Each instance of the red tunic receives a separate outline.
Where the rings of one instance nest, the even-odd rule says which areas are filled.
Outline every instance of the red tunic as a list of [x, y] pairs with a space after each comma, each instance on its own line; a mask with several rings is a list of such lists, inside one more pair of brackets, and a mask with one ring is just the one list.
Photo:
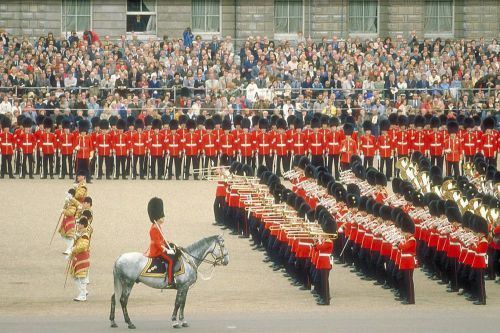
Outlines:
[[90, 158], [90, 152], [94, 150], [94, 146], [90, 135], [85, 134], [81, 134], [79, 135], [74, 137], [74, 145], [75, 147], [79, 146], [80, 149], [78, 150], [76, 158], [80, 159], [86, 159]]
[[134, 155], [141, 156], [145, 155], [147, 146], [146, 146], [148, 141], [146, 132], [142, 132], [140, 133], [137, 131], [132, 134], [131, 139], [132, 148], [133, 152]]
[[34, 134], [30, 133], [23, 133], [18, 136], [18, 145], [21, 149], [24, 155], [25, 154], [32, 154], [35, 148], [36, 142], [36, 140]]
[[199, 146], [200, 140], [199, 136], [195, 133], [188, 132], [183, 138], [184, 148], [187, 156], [194, 156], [198, 155], [199, 151]]
[[374, 135], [364, 135], [360, 137], [360, 149], [364, 156], [369, 157], [373, 157], [377, 148], [377, 142]]
[[405, 131], [398, 131], [395, 136], [395, 141], [394, 141], [396, 149], [397, 152], [399, 156], [405, 156], [409, 154], [410, 148], [410, 139], [407, 132]]
[[278, 133], [275, 137], [273, 142], [272, 149], [276, 152], [278, 156], [286, 156], [288, 153], [288, 141], [287, 134], [283, 132], [284, 133]]
[[421, 131], [415, 131], [411, 144], [412, 146], [411, 150], [421, 152], [423, 155], [428, 149], [427, 142], [425, 133], [422, 129]]
[[44, 155], [52, 155], [54, 154], [56, 149], [57, 149], [57, 141], [56, 137], [54, 133], [49, 133], [45, 132], [41, 135], [39, 144], [41, 150]]
[[312, 155], [322, 155], [325, 149], [325, 144], [323, 136], [318, 132], [318, 133], [311, 132], [309, 136], [308, 137], [308, 143], [309, 151], [310, 149]]
[[378, 137], [377, 144], [378, 148], [380, 157], [384, 158], [391, 157], [391, 156], [393, 149], [392, 141], [388, 135], [381, 135]]
[[357, 154], [358, 150], [358, 146], [356, 141], [352, 140], [350, 137], [346, 137], [346, 139], [342, 142], [341, 147], [341, 162], [344, 163], [350, 163], [350, 160], [353, 155]]
[[488, 133], [490, 134], [483, 134], [481, 141], [481, 148], [485, 157], [487, 158], [491, 158], [495, 157], [495, 155], [498, 149], [498, 142], [497, 138], [494, 134]]
[[163, 156], [164, 152], [165, 139], [162, 133], [155, 134], [154, 131], [150, 138], [150, 140], [148, 144], [148, 148], [150, 152], [151, 156], [159, 157]]
[[294, 155], [305, 155], [306, 152], [308, 148], [307, 139], [305, 133], [301, 132], [296, 132], [292, 139], [292, 148]]
[[163, 252], [163, 247], [166, 247], [166, 242], [156, 224], [152, 224], [150, 231], [150, 245], [146, 255], [151, 258], [157, 257], [161, 257], [165, 259], [168, 263], [168, 273], [169, 283], [172, 284], [172, 278], [173, 260], [168, 255]]
[[445, 149], [450, 149], [451, 151], [446, 154], [446, 161], [451, 162], [456, 162], [460, 161], [461, 153], [461, 144], [460, 139], [456, 135], [453, 139], [450, 135], [445, 142]]
[[171, 131], [169, 135], [165, 138], [166, 148], [168, 152], [168, 154], [172, 157], [178, 157], [184, 149], [181, 140], [182, 142], [181, 135], [176, 131]]
[[468, 131], [467, 132], [463, 134], [461, 138], [462, 140], [462, 149], [464, 153], [465, 156], [472, 156], [478, 151], [477, 142], [478, 141], [476, 132]]
[[208, 132], [202, 137], [201, 142], [200, 149], [205, 155], [206, 156], [212, 157], [217, 155], [217, 153], [220, 149], [219, 144], [214, 133], [210, 131], [206, 131]]
[[97, 135], [96, 140], [96, 144], [97, 152], [98, 156], [109, 156], [111, 155], [112, 143], [112, 136], [109, 132], [105, 134], [102, 132]]
[[270, 134], [266, 132], [260, 132], [256, 137], [256, 142], [257, 150], [259, 155], [269, 155], [271, 152], [271, 144], [272, 142]]
[[241, 134], [237, 143], [237, 148], [241, 155], [241, 156], [246, 157], [251, 157], [255, 149], [255, 145], [253, 135], [250, 133], [243, 133], [242, 136]]
[[427, 139], [430, 153], [431, 156], [442, 156], [443, 154], [444, 146], [444, 142], [443, 133], [439, 131], [433, 131], [432, 133], [428, 135]]
[[333, 242], [329, 241], [325, 241], [325, 242], [318, 244], [315, 245], [315, 250], [317, 251], [317, 255], [316, 268], [319, 269], [326, 269], [328, 270], [332, 268], [330, 260], [330, 257], [332, 253], [333, 249]]
[[63, 132], [59, 137], [59, 147], [62, 155], [70, 155], [73, 153], [74, 149], [75, 134], [73, 133], [69, 133]]
[[412, 236], [407, 240], [399, 244], [399, 249], [401, 253], [401, 257], [399, 267], [400, 270], [403, 270], [414, 269], [415, 267], [416, 241], [414, 237]]
[[117, 156], [127, 156], [128, 152], [130, 148], [129, 136], [125, 133], [120, 133], [118, 132], [114, 137], [112, 143], [112, 148], [114, 149], [116, 157]]
[[231, 134], [224, 134], [220, 137], [219, 141], [219, 145], [220, 149], [222, 155], [233, 156], [234, 156], [235, 152], [235, 139], [233, 135]]
[[340, 155], [341, 143], [343, 139], [343, 132], [341, 131], [331, 131], [326, 134], [326, 145], [328, 152], [329, 155]]

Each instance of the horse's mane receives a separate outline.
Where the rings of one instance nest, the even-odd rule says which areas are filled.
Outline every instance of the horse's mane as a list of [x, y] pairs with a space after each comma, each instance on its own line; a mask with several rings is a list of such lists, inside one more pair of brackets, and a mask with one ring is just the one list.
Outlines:
[[198, 249], [207, 245], [208, 244], [212, 243], [215, 239], [219, 237], [218, 235], [213, 235], [215, 236], [206, 237], [189, 245], [186, 248], [185, 246], [185, 251], [189, 253], [193, 252], [196, 249]]

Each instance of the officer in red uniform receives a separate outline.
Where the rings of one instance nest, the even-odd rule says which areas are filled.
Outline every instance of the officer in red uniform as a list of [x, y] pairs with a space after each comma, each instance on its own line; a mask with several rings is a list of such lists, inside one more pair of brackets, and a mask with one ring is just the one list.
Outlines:
[[224, 119], [222, 123], [222, 128], [224, 133], [220, 136], [219, 141], [219, 145], [221, 160], [221, 165], [225, 166], [229, 166], [233, 162], [235, 155], [235, 139], [231, 132], [231, 121], [228, 119]]
[[401, 223], [401, 230], [404, 236], [404, 241], [399, 244], [398, 248], [400, 252], [400, 256], [399, 270], [402, 274], [402, 278], [400, 281], [401, 288], [400, 289], [400, 293], [403, 304], [415, 304], [415, 300], [413, 278], [413, 273], [415, 266], [416, 245], [416, 241], [413, 235], [415, 231], [415, 226], [410, 217], [406, 214], [402, 214]]
[[170, 133], [166, 137], [165, 141], [167, 152], [167, 170], [168, 180], [172, 180], [172, 168], [175, 163], [175, 176], [178, 181], [181, 175], [181, 163], [182, 153], [184, 149], [182, 143], [182, 138], [178, 130], [179, 126], [179, 122], [173, 118], [169, 124], [170, 129]]
[[109, 124], [108, 120], [102, 119], [99, 124], [100, 129], [99, 133], [95, 136], [95, 142], [97, 153], [98, 159], [97, 163], [98, 173], [98, 180], [102, 179], [103, 174], [102, 170], [104, 162], [105, 164], [105, 171], [106, 179], [109, 180], [111, 179], [112, 153], [111, 155], [112, 147], [112, 136], [109, 132]]
[[341, 169], [344, 171], [350, 169], [350, 160], [352, 156], [358, 153], [358, 145], [356, 141], [352, 139], [352, 135], [354, 130], [354, 126], [350, 123], [346, 123], [343, 127], [343, 130], [345, 137], [341, 145], [341, 154], [340, 159]]
[[45, 117], [42, 115], [38, 115], [36, 118], [37, 129], [35, 131], [35, 137], [37, 142], [36, 157], [36, 163], [35, 174], [41, 174], [42, 172], [43, 165], [43, 161], [40, 150], [41, 147], [39, 145], [41, 137], [44, 132], [44, 128], [43, 124], [44, 120]]
[[380, 158], [379, 171], [384, 174], [384, 166], [385, 168], [385, 174], [388, 181], [390, 181], [392, 177], [392, 171], [393, 155], [394, 149], [392, 140], [388, 134], [388, 130], [390, 129], [390, 124], [389, 120], [381, 120], [380, 127], [381, 135], [378, 137], [377, 142], [378, 153]]
[[473, 132], [474, 124], [474, 120], [470, 117], [464, 118], [464, 124], [465, 132], [462, 134], [461, 139], [462, 145], [462, 149], [464, 153], [464, 162], [472, 162], [474, 156], [478, 150], [477, 144], [478, 140], [477, 132]]
[[32, 125], [32, 120], [29, 118], [23, 118], [23, 124], [24, 132], [19, 135], [17, 145], [21, 148], [22, 158], [22, 171], [20, 177], [22, 179], [26, 178], [26, 174], [29, 174], [29, 178], [33, 180], [33, 168], [34, 162], [33, 153], [35, 149], [36, 144], [36, 140], [34, 135], [31, 131]]
[[144, 127], [144, 122], [140, 119], [135, 119], [135, 131], [132, 135], [131, 140], [132, 152], [133, 156], [132, 169], [132, 179], [136, 179], [137, 175], [137, 166], [139, 166], [139, 175], [141, 180], [145, 180], [146, 170], [144, 169], [145, 163], [144, 161], [148, 142], [147, 141], [147, 134], [143, 131]]
[[280, 178], [282, 175], [282, 170], [286, 171], [290, 170], [290, 157], [288, 149], [289, 147], [288, 141], [288, 137], [286, 132], [287, 122], [281, 118], [277, 120], [277, 132], [274, 138], [273, 144], [273, 148], [275, 156], [276, 162], [276, 173]]
[[205, 122], [205, 126], [206, 132], [202, 138], [200, 146], [200, 151], [202, 158], [202, 166], [203, 168], [214, 167], [217, 165], [217, 157], [220, 150], [220, 146], [215, 135], [213, 131], [215, 126], [213, 119], [207, 119]]
[[135, 119], [133, 116], [129, 116], [128, 118], [127, 116], [127, 129], [125, 133], [130, 146], [130, 149], [127, 156], [126, 168], [127, 174], [131, 175], [132, 171], [131, 164], [132, 166], [132, 137], [135, 132]]
[[267, 119], [264, 118], [259, 120], [259, 131], [257, 135], [256, 133], [255, 140], [257, 152], [257, 166], [265, 165], [268, 169], [272, 169], [272, 163], [271, 144], [272, 144], [270, 135], [267, 131], [269, 126], [269, 123]]
[[443, 164], [444, 156], [443, 157], [444, 149], [444, 139], [443, 134], [440, 130], [441, 123], [439, 117], [432, 117], [430, 121], [431, 131], [432, 131], [427, 137], [427, 144], [429, 148], [429, 152], [431, 159], [431, 165], [437, 166], [441, 169], [443, 168]]
[[202, 138], [206, 132], [206, 130], [204, 126], [206, 119], [207, 118], [203, 115], [198, 115], [196, 119], [197, 127], [195, 131], [195, 133], [197, 133], [200, 138]]
[[459, 129], [457, 121], [448, 121], [447, 127], [448, 129], [449, 137], [445, 140], [444, 151], [446, 155], [447, 173], [448, 176], [458, 177], [460, 175], [459, 168], [459, 163], [462, 158], [462, 148], [461, 144], [460, 139], [457, 134]]
[[499, 139], [498, 134], [495, 130], [495, 119], [491, 116], [483, 119], [483, 128], [484, 133], [481, 139], [481, 149], [485, 158], [490, 165], [496, 166], [497, 154], [499, 145], [498, 141]]
[[164, 161], [165, 149], [165, 139], [164, 134], [160, 132], [162, 125], [161, 119], [154, 119], [152, 122], [152, 133], [150, 136], [150, 140], [148, 144], [148, 149], [151, 161], [150, 165], [151, 171], [150, 179], [155, 179], [157, 175], [157, 180], [163, 179], [164, 167], [165, 159]]
[[292, 138], [291, 142], [292, 158], [298, 158], [304, 156], [308, 150], [308, 145], [307, 138], [306, 134], [302, 131], [303, 127], [303, 121], [299, 118], [295, 118], [295, 132]]
[[[237, 146], [240, 139], [240, 137], [243, 133], [243, 130], [241, 126], [241, 123], [243, 119], [243, 116], [238, 114], [239, 115], [235, 115], [233, 119], [234, 127], [234, 128], [231, 133], [233, 136], [235, 140], [235, 145]], [[241, 160], [238, 161], [241, 162]]]
[[[200, 139], [197, 133], [195, 133], [196, 123], [193, 119], [189, 119], [186, 124], [186, 126], [189, 132], [185, 135], [183, 139], [183, 143], [185, 154], [185, 159], [184, 180], [188, 180], [190, 176], [190, 168], [192, 163], [194, 169], [199, 169], [199, 157]], [[199, 177], [198, 172], [194, 172], [194, 179], [198, 181]]]
[[14, 173], [20, 175], [21, 175], [22, 163], [22, 152], [21, 148], [18, 144], [19, 140], [19, 137], [24, 133], [23, 122], [23, 120], [26, 118], [22, 115], [21, 115], [17, 117], [16, 125], [13, 132], [14, 138], [15, 143], [16, 141], [16, 147], [14, 157], [15, 155], [15, 160]]
[[341, 131], [339, 127], [340, 123], [338, 117], [330, 117], [329, 120], [330, 131], [326, 135], [326, 148], [328, 153], [327, 162], [327, 168], [330, 174], [334, 175], [335, 179], [339, 179], [340, 175], [339, 164], [340, 151], [341, 147], [341, 143], [343, 139], [343, 131]]
[[315, 117], [311, 120], [311, 124], [312, 132], [307, 136], [309, 152], [311, 155], [311, 161], [312, 165], [316, 167], [320, 166], [324, 166], [324, 158], [325, 144], [323, 135], [319, 132], [321, 123], [320, 119]]
[[[407, 131], [406, 132], [406, 127], [408, 123], [407, 117], [401, 114], [398, 118], [399, 130], [396, 132], [394, 141], [396, 150], [397, 158], [408, 157], [410, 152], [411, 145], [411, 141]], [[396, 175], [399, 176], [399, 170], [396, 170]]]
[[363, 124], [364, 135], [360, 137], [360, 153], [364, 156], [364, 160], [363, 164], [365, 168], [373, 166], [373, 161], [377, 147], [377, 142], [376, 138], [372, 134], [372, 123], [369, 121], [365, 121]]
[[86, 120], [80, 120], [78, 124], [79, 131], [78, 135], [74, 137], [74, 145], [76, 152], [76, 175], [80, 174], [85, 173], [86, 177], [86, 183], [90, 183], [91, 178], [90, 171], [90, 160], [93, 154], [94, 148], [93, 142], [91, 137], [88, 133], [90, 126], [89, 122]]
[[126, 159], [130, 150], [130, 145], [129, 136], [124, 132], [126, 125], [126, 121], [122, 119], [118, 119], [116, 126], [117, 131], [113, 138], [112, 144], [112, 148], [116, 159], [115, 168], [115, 179], [119, 179], [121, 174], [122, 179], [127, 179], [126, 163]]
[[[94, 148], [97, 148], [97, 137], [100, 133], [101, 132], [100, 125], [100, 118], [94, 116], [91, 120], [91, 129], [90, 136], [91, 136]], [[97, 154], [93, 154], [92, 158], [90, 160], [90, 169], [91, 175], [95, 175], [97, 170], [98, 164], [97, 160], [98, 156]]]
[[473, 300], [475, 305], [486, 305], [486, 297], [484, 273], [487, 266], [486, 263], [486, 255], [488, 248], [488, 243], [487, 239], [488, 231], [488, 222], [480, 216], [474, 215], [473, 228], [474, 231], [477, 235], [477, 239], [471, 249], [474, 255], [474, 257], [471, 266], [471, 273], [469, 276], [472, 295], [468, 300]]
[[412, 137], [411, 142], [411, 149], [412, 153], [417, 151], [425, 155], [428, 150], [428, 148], [426, 144], [426, 136], [424, 130], [425, 123], [425, 119], [423, 116], [419, 115], [417, 116], [416, 116], [414, 121], [415, 125], [415, 130]]
[[54, 165], [54, 155], [58, 145], [56, 136], [52, 131], [53, 122], [52, 122], [51, 118], [47, 117], [44, 120], [44, 132], [40, 138], [40, 146], [41, 154], [43, 157], [43, 174], [42, 179], [46, 179], [49, 174], [51, 179], [53, 179]]
[[239, 137], [237, 144], [237, 149], [238, 153], [241, 157], [241, 163], [246, 164], [253, 166], [255, 164], [254, 160], [255, 144], [253, 140], [253, 135], [249, 132], [251, 124], [250, 118], [243, 118], [241, 122], [243, 133]]
[[148, 214], [152, 224], [150, 230], [150, 245], [146, 255], [151, 258], [157, 257], [161, 257], [164, 259], [167, 266], [168, 278], [168, 284], [173, 286], [173, 261], [172, 257], [175, 253], [174, 246], [168, 243], [164, 237], [165, 236], [161, 228], [165, 217], [163, 206], [163, 201], [159, 198], [154, 197], [148, 202]]
[[61, 157], [60, 174], [59, 179], [64, 179], [68, 173], [71, 180], [73, 177], [73, 164], [74, 142], [74, 138], [78, 134], [70, 131], [71, 124], [68, 119], [63, 119], [61, 124], [62, 128], [62, 131], [59, 135], [58, 140], [58, 144], [59, 150]]

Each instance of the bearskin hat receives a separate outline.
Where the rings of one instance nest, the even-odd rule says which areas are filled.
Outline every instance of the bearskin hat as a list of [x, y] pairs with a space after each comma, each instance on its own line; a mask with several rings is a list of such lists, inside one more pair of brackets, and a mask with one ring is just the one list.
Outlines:
[[464, 124], [464, 128], [468, 129], [469, 128], [473, 128], [474, 126], [474, 122], [473, 118], [469, 117], [467, 117], [466, 119], [465, 117]]
[[319, 128], [320, 128], [321, 124], [320, 119], [319, 119], [315, 117], [311, 120], [311, 127], [312, 129]]
[[442, 125], [441, 124], [440, 118], [434, 116], [434, 117], [431, 118], [430, 123], [430, 127], [433, 128], [438, 128]]
[[287, 127], [287, 123], [283, 118], [279, 118], [276, 123], [278, 129], [286, 129]]
[[101, 119], [99, 123], [99, 127], [104, 130], [110, 129], [109, 128], [109, 121], [105, 119]]
[[204, 115], [198, 115], [196, 119], [196, 122], [198, 126], [200, 125], [204, 125], [206, 118]]
[[80, 133], [84, 132], [87, 133], [88, 133], [90, 126], [89, 121], [83, 119], [78, 122], [78, 128]]
[[195, 129], [196, 129], [196, 124], [195, 120], [191, 119], [187, 119], [189, 120], [186, 123], [186, 127], [188, 130]]
[[357, 208], [359, 204], [360, 198], [357, 194], [351, 193], [347, 193], [345, 199], [346, 204], [348, 207], [349, 208]]
[[380, 122], [380, 131], [388, 131], [390, 128], [390, 124], [389, 120], [385, 119]]
[[148, 115], [144, 117], [144, 122], [145, 126], [152, 126], [153, 118], [151, 115]]
[[224, 119], [222, 123], [222, 129], [225, 131], [230, 131], [232, 127], [232, 125], [230, 119]]
[[336, 117], [330, 117], [329, 120], [329, 126], [332, 127], [338, 127], [340, 124], [340, 122], [338, 118]]
[[354, 126], [350, 123], [345, 123], [343, 127], [344, 134], [347, 136], [351, 136], [354, 130]]
[[364, 121], [362, 125], [363, 126], [363, 130], [366, 132], [367, 131], [372, 131], [372, 126], [373, 128], [371, 121]]
[[214, 119], [208, 118], [210, 119], [206, 119], [205, 124], [206, 131], [207, 130], [213, 130], [215, 126], [215, 124], [213, 120]]
[[[124, 119], [118, 119], [116, 125], [117, 129], [120, 130], [125, 130], [126, 126], [126, 123]], [[64, 121], [63, 123], [63, 129], [64, 127]]]
[[388, 118], [388, 119], [390, 123], [390, 125], [398, 125], [398, 117], [397, 113], [391, 113]]
[[134, 123], [134, 126], [136, 130], [139, 129], [143, 129], [144, 127], [144, 121], [143, 123], [142, 119], [136, 119]]
[[241, 127], [245, 129], [249, 129], [251, 126], [251, 124], [250, 119], [246, 118], [243, 118], [241, 122]]
[[495, 119], [493, 117], [489, 116], [490, 117], [486, 117], [483, 121], [483, 125], [482, 125], [484, 130], [490, 129], [494, 129], [495, 127]]
[[448, 121], [447, 126], [448, 131], [450, 134], [454, 134], [458, 133], [459, 127], [457, 122], [455, 121]]
[[164, 217], [165, 217], [162, 199], [155, 197], [151, 199], [150, 200], [147, 208], [149, 217], [151, 222], [153, 223], [158, 220]]
[[162, 128], [162, 121], [159, 119], [154, 119], [152, 122], [152, 129], [155, 130], [153, 129], [158, 129], [158, 130]]
[[24, 118], [22, 124], [23, 127], [26, 128], [31, 128], [32, 126], [32, 122], [31, 118]]
[[269, 121], [267, 119], [263, 118], [259, 120], [259, 128], [262, 129], [268, 129], [269, 125]]
[[100, 123], [100, 118], [98, 117], [94, 117], [92, 118], [91, 119], [91, 124], [92, 128], [94, 128], [99, 127]]
[[51, 118], [49, 117], [45, 117], [44, 122], [43, 121], [44, 128], [49, 129], [51, 129], [53, 125], [53, 122]]

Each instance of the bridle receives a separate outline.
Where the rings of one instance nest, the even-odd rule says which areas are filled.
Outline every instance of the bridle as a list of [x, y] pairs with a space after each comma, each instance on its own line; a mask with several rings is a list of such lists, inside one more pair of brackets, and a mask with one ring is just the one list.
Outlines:
[[[212, 250], [208, 252], [205, 258], [200, 258], [195, 256], [184, 250], [182, 252], [188, 255], [192, 258], [199, 261], [201, 263], [206, 263], [212, 266], [213, 267], [221, 265], [223, 265], [223, 261], [226, 255], [225, 251], [225, 246], [221, 243], [219, 239], [217, 239], [214, 245]], [[219, 246], [221, 255], [217, 257], [214, 253], [217, 247], [218, 244]], [[212, 260], [206, 258], [209, 254], [210, 256], [211, 254]]]

